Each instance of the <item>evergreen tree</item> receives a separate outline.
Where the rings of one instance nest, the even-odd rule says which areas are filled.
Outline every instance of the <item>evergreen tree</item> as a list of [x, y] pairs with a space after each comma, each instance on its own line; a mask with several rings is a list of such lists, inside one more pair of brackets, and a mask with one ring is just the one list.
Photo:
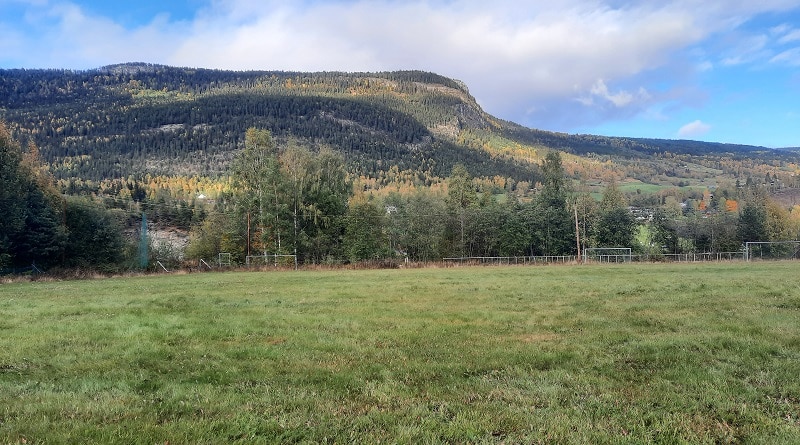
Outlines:
[[598, 209], [599, 213], [595, 227], [595, 238], [597, 247], [632, 247], [635, 242], [636, 228], [636, 221], [628, 208], [624, 198], [617, 188], [616, 184], [613, 180], [606, 188]]
[[769, 241], [769, 236], [767, 230], [767, 213], [765, 207], [760, 203], [750, 200], [745, 204], [740, 213], [737, 227], [739, 238], [742, 243], [764, 241]]
[[33, 181], [28, 181], [28, 188], [24, 194], [26, 207], [24, 228], [11, 235], [11, 247], [10, 251], [16, 265], [21, 266], [27, 266], [35, 264], [50, 268], [61, 262], [65, 239], [64, 229], [61, 223], [61, 215], [54, 202], [54, 197], [48, 195]]
[[62, 260], [65, 236], [62, 220], [63, 203], [52, 184], [52, 178], [42, 170], [36, 147], [31, 145], [27, 153], [23, 153], [19, 144], [13, 141], [4, 125], [0, 124], [0, 204], [1, 219], [0, 226], [0, 265], [26, 267], [34, 263], [46, 267], [54, 266]]
[[21, 198], [24, 194], [25, 188], [25, 179], [20, 172], [20, 163], [23, 158], [18, 144], [13, 141], [5, 125], [0, 121], [0, 211], [2, 215], [0, 219], [0, 269], [9, 265], [12, 261], [11, 248], [11, 238], [24, 229], [26, 216], [25, 201]]
[[636, 222], [630, 211], [626, 208], [613, 208], [601, 214], [596, 227], [596, 239], [598, 247], [633, 247], [635, 243], [636, 227]]
[[552, 150], [546, 155], [542, 168], [543, 181], [542, 186], [533, 203], [534, 222], [533, 227], [533, 234], [534, 252], [543, 255], [564, 255], [576, 253], [574, 221], [567, 204], [570, 192], [568, 187], [559, 152]]
[[669, 214], [662, 207], [655, 210], [650, 224], [651, 244], [653, 244], [660, 253], [666, 252], [671, 254], [678, 253], [680, 249], [679, 244], [679, 239], [673, 218], [670, 218]]
[[84, 198], [69, 198], [66, 202], [64, 222], [66, 223], [67, 235], [65, 250], [65, 267], [91, 267], [110, 272], [117, 270], [124, 257], [125, 247], [125, 242], [122, 235], [123, 228], [119, 220], [108, 210], [103, 207]]
[[322, 262], [340, 255], [343, 230], [343, 219], [347, 209], [347, 203], [352, 191], [352, 184], [347, 175], [343, 156], [324, 146], [313, 158], [310, 164], [311, 169], [307, 174], [309, 179], [303, 196], [304, 208], [304, 251], [303, 256], [316, 263]]
[[526, 250], [531, 246], [531, 228], [529, 222], [529, 217], [524, 213], [524, 208], [518, 201], [514, 195], [509, 195], [507, 202], [502, 207], [502, 221], [498, 235], [498, 252], [500, 256], [517, 256], [526, 255]]
[[454, 249], [454, 252], [461, 256], [467, 255], [467, 249], [468, 245], [467, 234], [468, 209], [476, 202], [476, 195], [471, 176], [463, 164], [456, 164], [447, 180], [448, 193], [447, 202], [448, 207], [451, 217], [451, 243]]
[[388, 249], [386, 236], [384, 232], [385, 216], [383, 209], [361, 195], [354, 198], [349, 205], [345, 220], [344, 247], [348, 261], [355, 262], [385, 257]]

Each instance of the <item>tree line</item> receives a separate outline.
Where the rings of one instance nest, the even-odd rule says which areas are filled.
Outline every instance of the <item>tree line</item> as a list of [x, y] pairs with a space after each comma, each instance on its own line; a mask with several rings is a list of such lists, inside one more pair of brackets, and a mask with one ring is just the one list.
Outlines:
[[[677, 253], [739, 251], [745, 242], [796, 239], [800, 230], [800, 219], [767, 198], [762, 189], [754, 186], [741, 192], [742, 208], [735, 199], [711, 198], [683, 205], [670, 199], [653, 207], [647, 220], [637, 220], [626, 198], [613, 183], [608, 184], [599, 200], [587, 193], [578, 193], [565, 173], [559, 151], [549, 151], [541, 167], [542, 180], [531, 199], [521, 199], [513, 193], [498, 194], [484, 182], [472, 177], [464, 165], [457, 164], [447, 178], [444, 189], [418, 188], [405, 193], [389, 193], [382, 196], [356, 191], [350, 192], [345, 184], [325, 202], [339, 203], [322, 214], [295, 179], [287, 183], [290, 170], [296, 175], [299, 170], [290, 168], [287, 159], [297, 159], [296, 148], [283, 151], [275, 147], [268, 134], [251, 129], [247, 138], [263, 141], [259, 146], [267, 147], [270, 170], [255, 175], [241, 167], [256, 164], [249, 159], [254, 153], [247, 149], [237, 160], [232, 174], [236, 185], [227, 212], [215, 216], [194, 233], [188, 257], [212, 257], [218, 251], [230, 252], [240, 261], [257, 250], [266, 254], [297, 254], [300, 263], [350, 262], [407, 258], [411, 261], [434, 261], [449, 257], [536, 256], [574, 255], [586, 247], [630, 247], [634, 252], [654, 256]], [[306, 167], [300, 177], [316, 177], [314, 167]], [[323, 234], [324, 253], [313, 249], [320, 243], [312, 241]], [[325, 225], [314, 226], [312, 218], [329, 217]], [[301, 158], [309, 161], [315, 157], [307, 152]]]
[[125, 256], [126, 245], [124, 240], [122, 214], [107, 209], [102, 205], [85, 198], [62, 196], [54, 186], [52, 178], [38, 159], [38, 150], [32, 144], [26, 151], [11, 137], [6, 127], [0, 123], [0, 235], [0, 270], [11, 268], [40, 267], [44, 269], [55, 267], [70, 268], [86, 267], [101, 268], [109, 266], [115, 269]]
[[[221, 252], [231, 253], [235, 262], [243, 263], [248, 255], [292, 255], [299, 264], [335, 264], [373, 260], [437, 261], [447, 257], [573, 255], [585, 247], [632, 247], [636, 252], [652, 254], [739, 251], [745, 242], [791, 240], [798, 237], [800, 212], [791, 212], [767, 198], [764, 188], [754, 183], [744, 184], [734, 197], [725, 192], [682, 203], [672, 198], [656, 202], [647, 221], [636, 220], [627, 199], [611, 181], [600, 199], [578, 190], [565, 172], [559, 151], [548, 151], [539, 169], [541, 178], [532, 194], [517, 194], [472, 175], [464, 164], [455, 165], [440, 188], [416, 187], [406, 191], [377, 194], [356, 186], [341, 154], [327, 147], [309, 146], [298, 140], [276, 141], [268, 129], [249, 128], [244, 137], [244, 146], [231, 161], [230, 187], [220, 191], [210, 206], [194, 200], [180, 200], [151, 184], [134, 181], [113, 183], [107, 192], [120, 198], [63, 195], [39, 158], [36, 146], [23, 147], [0, 125], [0, 208], [5, 216], [0, 221], [0, 270], [37, 266], [43, 268], [91, 268], [115, 271], [135, 267], [139, 234], [136, 230], [143, 216], [156, 225], [184, 228], [191, 234], [187, 248], [175, 255], [183, 260], [214, 259]], [[174, 253], [152, 248], [151, 260]], [[190, 184], [178, 183], [175, 187], [190, 190]]]

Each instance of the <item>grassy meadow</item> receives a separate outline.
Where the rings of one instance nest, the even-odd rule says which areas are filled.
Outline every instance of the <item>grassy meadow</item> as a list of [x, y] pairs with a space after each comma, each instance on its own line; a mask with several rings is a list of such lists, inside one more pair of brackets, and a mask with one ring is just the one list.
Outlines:
[[800, 443], [800, 262], [762, 263], [444, 268], [390, 270], [211, 273], [76, 281], [43, 281], [0, 284], [0, 443], [172, 443]]

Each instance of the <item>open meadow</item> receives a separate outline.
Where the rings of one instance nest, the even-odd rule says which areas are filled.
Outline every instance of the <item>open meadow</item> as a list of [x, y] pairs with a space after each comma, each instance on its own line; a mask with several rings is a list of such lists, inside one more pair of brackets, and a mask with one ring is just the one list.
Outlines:
[[0, 284], [0, 443], [210, 443], [739, 443], [800, 443], [800, 262], [441, 268], [391, 270], [205, 273], [75, 281], [42, 281]]

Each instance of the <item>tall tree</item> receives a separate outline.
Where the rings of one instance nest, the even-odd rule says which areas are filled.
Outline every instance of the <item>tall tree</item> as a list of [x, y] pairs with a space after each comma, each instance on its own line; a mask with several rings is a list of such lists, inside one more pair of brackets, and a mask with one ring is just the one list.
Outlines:
[[317, 167], [310, 151], [291, 140], [289, 145], [281, 154], [280, 159], [281, 169], [286, 181], [286, 197], [288, 201], [288, 210], [291, 214], [292, 224], [292, 233], [291, 240], [292, 250], [295, 257], [295, 266], [297, 266], [298, 258], [298, 250], [301, 244], [308, 241], [308, 236], [305, 231], [304, 216], [316, 213], [315, 205], [307, 199], [311, 181]]
[[36, 147], [31, 145], [26, 153], [22, 151], [20, 145], [13, 141], [4, 125], [0, 124], [0, 190], [0, 209], [2, 213], [0, 225], [0, 265], [29, 266], [34, 263], [47, 267], [61, 263], [65, 239], [65, 233], [62, 220], [64, 203], [54, 188], [52, 177], [42, 168]]
[[502, 222], [498, 232], [498, 253], [502, 256], [509, 256], [526, 255], [526, 250], [531, 246], [531, 232], [530, 221], [522, 206], [514, 195], [509, 195], [507, 202], [501, 208]]
[[399, 210], [400, 222], [402, 226], [402, 236], [398, 244], [407, 252], [410, 259], [423, 262], [435, 260], [442, 257], [444, 247], [448, 213], [446, 201], [443, 197], [428, 190], [421, 189], [416, 191], [408, 197], [403, 208]]
[[499, 251], [500, 241], [500, 235], [505, 221], [507, 217], [506, 208], [498, 203], [488, 194], [484, 193], [478, 205], [470, 209], [468, 225], [468, 240], [469, 256], [496, 256], [500, 255]]
[[343, 231], [342, 219], [345, 214], [352, 187], [348, 179], [342, 157], [328, 148], [322, 148], [317, 155], [292, 140], [283, 150], [277, 147], [267, 130], [249, 129], [245, 139], [245, 148], [233, 162], [232, 171], [242, 217], [252, 217], [251, 226], [256, 226], [261, 234], [261, 248], [266, 252], [295, 254], [296, 261], [323, 261], [340, 254], [341, 238]]
[[766, 225], [767, 221], [767, 214], [764, 205], [753, 200], [749, 200], [744, 206], [740, 213], [737, 227], [739, 238], [741, 243], [762, 241], [769, 241], [769, 236]]
[[21, 198], [26, 190], [24, 178], [20, 171], [20, 166], [22, 155], [19, 145], [12, 139], [5, 125], [0, 121], [0, 210], [3, 214], [0, 218], [0, 269], [7, 266], [12, 262], [11, 247], [11, 238], [24, 228], [25, 222], [25, 201]]
[[636, 229], [636, 221], [628, 208], [625, 200], [616, 185], [616, 182], [611, 181], [605, 190], [598, 209], [598, 216], [595, 228], [596, 245], [599, 247], [633, 247], [635, 241]]
[[580, 244], [579, 250], [582, 250], [587, 247], [597, 245], [594, 241], [595, 225], [595, 216], [597, 215], [599, 205], [592, 195], [589, 187], [585, 180], [582, 180], [580, 184], [581, 188], [575, 199], [575, 209], [577, 214], [578, 224], [578, 232]]
[[348, 179], [343, 157], [328, 147], [324, 147], [315, 155], [306, 189], [304, 217], [307, 222], [304, 231], [308, 242], [306, 246], [307, 251], [305, 255], [314, 262], [321, 262], [338, 255], [340, 251], [343, 232], [343, 218], [347, 210], [347, 202], [353, 191], [352, 182]]
[[536, 196], [533, 203], [534, 213], [534, 225], [533, 232], [534, 248], [537, 253], [544, 255], [564, 255], [576, 252], [574, 225], [573, 217], [568, 208], [568, 204], [570, 193], [559, 152], [552, 149], [546, 156], [542, 168], [542, 187]]
[[772, 199], [767, 199], [765, 205], [765, 210], [766, 214], [765, 223], [767, 234], [770, 241], [787, 241], [796, 239], [797, 233], [790, 223], [790, 214], [788, 210]]
[[369, 201], [364, 195], [358, 195], [351, 200], [345, 219], [344, 247], [348, 260], [355, 262], [385, 257], [388, 252], [388, 244], [384, 230], [385, 222], [385, 211], [373, 202]]
[[29, 181], [27, 189], [24, 193], [26, 205], [24, 229], [11, 235], [12, 246], [10, 250], [16, 264], [20, 266], [27, 266], [35, 263], [45, 267], [50, 267], [61, 263], [65, 239], [64, 226], [62, 225], [61, 200], [39, 187], [35, 181]]
[[680, 247], [675, 221], [678, 213], [671, 212], [667, 209], [659, 208], [655, 210], [652, 220], [650, 223], [650, 242], [655, 248], [657, 252], [662, 253], [666, 252], [672, 254], [679, 253]]
[[476, 193], [472, 178], [466, 168], [463, 164], [456, 164], [453, 168], [451, 174], [447, 179], [448, 194], [447, 201], [449, 210], [455, 224], [452, 231], [455, 238], [452, 241], [457, 254], [463, 256], [467, 254], [467, 224], [469, 209], [476, 201]]
[[[248, 247], [248, 254], [257, 247], [266, 252], [283, 253], [282, 238], [288, 232], [286, 218], [287, 207], [284, 199], [286, 183], [281, 171], [277, 155], [277, 148], [269, 131], [251, 128], [246, 131], [244, 149], [236, 156], [231, 167], [234, 187], [238, 197], [240, 217], [247, 219], [249, 228], [247, 233]], [[251, 234], [255, 228], [260, 236], [256, 239], [252, 239]]]
[[97, 268], [109, 272], [116, 271], [123, 259], [126, 245], [123, 236], [123, 227], [119, 218], [119, 214], [116, 215], [102, 206], [85, 198], [73, 197], [67, 199], [66, 203], [64, 220], [66, 224], [67, 234], [65, 250], [65, 267], [88, 267]]
[[734, 252], [739, 251], [741, 244], [737, 235], [737, 215], [735, 211], [729, 211], [725, 210], [713, 215], [710, 219], [710, 225], [709, 229], [712, 240], [712, 251], [717, 252]]

